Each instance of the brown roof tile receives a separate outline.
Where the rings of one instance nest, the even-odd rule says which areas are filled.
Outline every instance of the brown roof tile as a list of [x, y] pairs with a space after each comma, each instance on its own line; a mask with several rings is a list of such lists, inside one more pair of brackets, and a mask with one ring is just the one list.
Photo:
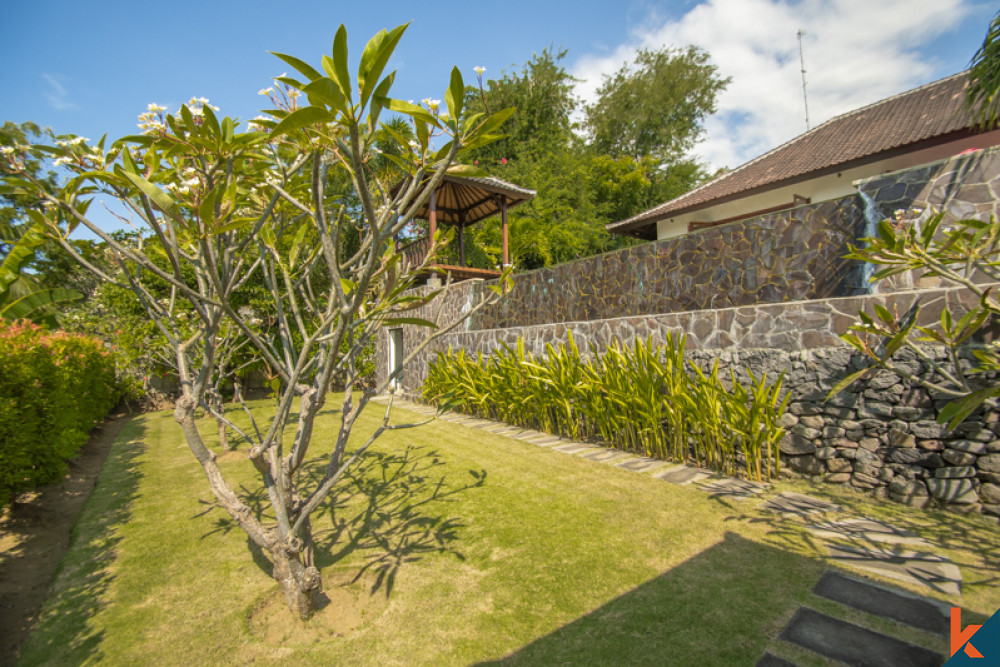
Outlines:
[[681, 196], [631, 218], [606, 225], [609, 231], [621, 233], [644, 227], [666, 217], [706, 207], [712, 204], [833, 170], [851, 163], [877, 159], [881, 155], [957, 132], [967, 132], [974, 125], [964, 106], [968, 72], [962, 72], [833, 118], [763, 155], [740, 166]]

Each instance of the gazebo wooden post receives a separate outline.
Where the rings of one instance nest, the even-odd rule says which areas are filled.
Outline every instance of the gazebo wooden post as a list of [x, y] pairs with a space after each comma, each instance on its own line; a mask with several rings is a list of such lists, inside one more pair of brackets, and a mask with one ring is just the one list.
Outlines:
[[465, 225], [465, 211], [460, 209], [459, 214], [458, 241], [459, 245], [460, 263], [465, 268], [466, 264], [465, 237], [464, 233]]
[[508, 222], [506, 197], [501, 196], [500, 199], [502, 227], [502, 269], [509, 265], [508, 236]]
[[437, 220], [436, 197], [436, 192], [433, 190], [430, 196], [429, 213], [428, 217], [429, 219], [429, 235], [432, 243], [437, 230]]

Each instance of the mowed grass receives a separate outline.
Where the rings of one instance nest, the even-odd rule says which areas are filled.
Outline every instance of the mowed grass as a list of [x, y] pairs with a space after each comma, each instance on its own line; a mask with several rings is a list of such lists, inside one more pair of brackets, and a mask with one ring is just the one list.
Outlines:
[[[327, 583], [356, 577], [381, 602], [359, 628], [344, 636], [269, 644], [256, 636], [249, 620], [254, 610], [277, 590], [264, 557], [250, 548], [243, 533], [214, 502], [202, 473], [168, 412], [141, 417], [124, 429], [87, 504], [40, 621], [22, 653], [22, 664], [301, 664], [434, 665], [487, 663], [536, 664], [754, 664], [767, 648], [810, 665], [810, 659], [773, 639], [801, 603], [884, 631], [886, 623], [812, 596], [810, 590], [826, 568], [822, 544], [810, 538], [802, 521], [781, 519], [760, 509], [763, 498], [742, 502], [714, 500], [703, 492], [444, 421], [386, 434], [314, 520], [318, 562]], [[1000, 606], [999, 531], [981, 518], [921, 512], [825, 487], [783, 482], [776, 490], [803, 490], [837, 500], [853, 515], [887, 519], [928, 538], [962, 567], [965, 582], [959, 603], [974, 613], [964, 623], [981, 622]], [[223, 469], [253, 504], [262, 498], [251, 464], [240, 456], [225, 456]], [[333, 438], [338, 421], [331, 411], [316, 430], [314, 453], [318, 456]], [[375, 427], [384, 409], [373, 404], [355, 430], [359, 440]], [[945, 642], [896, 626], [895, 634], [944, 652]], [[417, 415], [396, 409], [394, 422], [418, 421]], [[265, 415], [269, 406], [259, 402], [254, 409]]]

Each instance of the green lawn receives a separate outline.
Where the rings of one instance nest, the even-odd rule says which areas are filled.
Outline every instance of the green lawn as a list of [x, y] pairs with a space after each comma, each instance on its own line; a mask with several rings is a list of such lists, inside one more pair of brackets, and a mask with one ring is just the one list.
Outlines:
[[[754, 664], [767, 647], [809, 665], [808, 658], [772, 641], [800, 603], [880, 629], [879, 621], [816, 598], [809, 592], [825, 568], [822, 548], [796, 523], [759, 510], [760, 500], [722, 503], [697, 490], [445, 422], [388, 433], [314, 522], [320, 548], [318, 562], [333, 600], [363, 599], [346, 636], [324, 636], [321, 626], [310, 627], [301, 641], [264, 642], [249, 617], [276, 594], [264, 557], [253, 553], [241, 531], [213, 503], [202, 473], [168, 412], [138, 418], [122, 432], [84, 511], [39, 624], [22, 653], [22, 664], [261, 664], [550, 664]], [[836, 499], [858, 515], [886, 518], [931, 540], [962, 567], [965, 582], [961, 604], [975, 613], [963, 622], [979, 622], [1000, 606], [998, 530], [977, 517], [925, 513], [799, 482], [779, 485]], [[229, 476], [244, 483], [246, 497], [257, 498], [251, 465], [240, 456], [227, 456], [222, 467]], [[945, 643], [898, 627], [896, 634], [945, 652]], [[332, 413], [316, 432], [317, 448], [333, 437]], [[375, 426], [381, 408], [373, 406], [357, 430], [359, 437]], [[413, 421], [417, 417], [398, 409], [396, 421]]]

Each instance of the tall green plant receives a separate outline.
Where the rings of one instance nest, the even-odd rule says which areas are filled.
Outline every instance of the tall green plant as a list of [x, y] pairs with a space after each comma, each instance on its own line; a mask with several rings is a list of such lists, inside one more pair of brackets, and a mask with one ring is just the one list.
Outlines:
[[781, 399], [782, 377], [772, 384], [748, 371], [749, 385], [745, 388], [732, 374], [732, 389], [727, 389], [719, 379], [717, 360], [708, 374], [685, 360], [686, 338], [668, 336], [662, 346], [638, 339], [629, 347], [615, 340], [602, 351], [591, 347], [589, 358], [582, 357], [571, 335], [565, 345], [546, 345], [546, 357], [538, 358], [526, 351], [520, 338], [514, 350], [504, 344], [488, 359], [470, 360], [464, 351], [442, 353], [430, 366], [424, 388], [425, 400], [474, 414], [577, 439], [596, 440], [614, 448], [669, 460], [696, 462], [735, 475], [739, 451], [745, 456], [745, 476], [760, 480], [779, 470], [778, 444], [785, 432], [779, 423], [789, 398]]

